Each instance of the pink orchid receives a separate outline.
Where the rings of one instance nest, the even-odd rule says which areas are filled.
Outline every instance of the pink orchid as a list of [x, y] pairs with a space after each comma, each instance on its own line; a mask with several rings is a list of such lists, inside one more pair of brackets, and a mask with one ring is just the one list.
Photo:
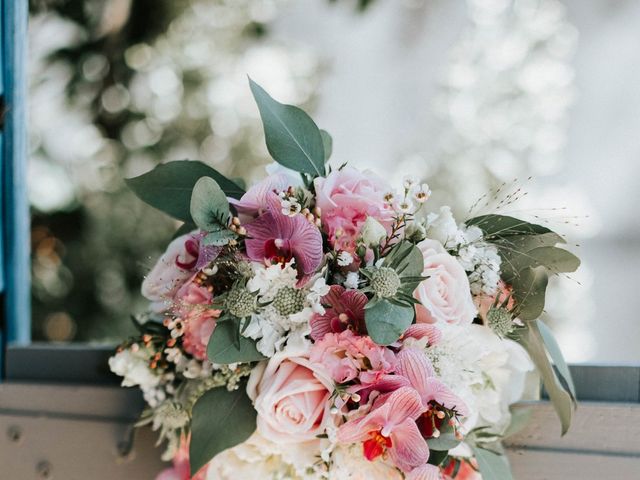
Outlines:
[[318, 228], [312, 224], [301, 214], [290, 216], [282, 214], [279, 199], [275, 193], [271, 193], [268, 197], [268, 211], [246, 226], [248, 237], [245, 243], [248, 257], [254, 261], [267, 261], [284, 264], [293, 258], [300, 276], [304, 278], [315, 273], [322, 261], [323, 255], [322, 237]]
[[364, 308], [368, 300], [365, 294], [356, 290], [347, 290], [343, 287], [338, 285], [331, 285], [329, 293], [322, 298], [322, 304], [328, 306], [323, 315], [316, 314], [310, 319], [311, 330], [311, 338], [315, 341], [321, 340], [325, 334], [332, 332], [339, 333], [347, 329], [351, 329], [360, 333], [366, 333], [366, 328], [364, 322]]
[[228, 198], [230, 204], [233, 205], [241, 216], [252, 218], [264, 213], [269, 195], [275, 192], [285, 191], [291, 184], [291, 178], [283, 173], [270, 175], [254, 185], [238, 200], [233, 198]]
[[403, 335], [402, 339], [412, 338], [418, 340], [425, 338], [427, 338], [429, 346], [437, 344], [441, 340], [442, 336], [442, 332], [439, 328], [432, 324], [421, 323], [417, 323], [412, 325], [407, 329]]
[[415, 348], [404, 348], [397, 356], [396, 374], [407, 379], [410, 386], [418, 392], [422, 401], [424, 411], [430, 409], [433, 402], [446, 409], [454, 411], [459, 415], [464, 416], [468, 415], [468, 409], [464, 402], [449, 389], [442, 381], [437, 378], [433, 367], [430, 361], [424, 352]]
[[387, 452], [396, 465], [402, 470], [407, 473], [426, 463], [429, 457], [429, 449], [415, 422], [424, 410], [420, 396], [413, 388], [403, 387], [394, 392], [376, 405], [366, 416], [346, 422], [338, 429], [337, 436], [338, 441], [342, 443], [351, 443], [362, 442], [364, 455], [370, 462]]
[[407, 474], [406, 480], [442, 480], [445, 478], [438, 467], [430, 464], [425, 464], [421, 466], [416, 468]]
[[141, 290], [144, 297], [151, 301], [151, 309], [156, 312], [165, 312], [170, 306], [177, 291], [197, 273], [195, 269], [199, 253], [199, 240], [197, 235], [187, 234], [174, 239], [149, 273], [143, 282]]

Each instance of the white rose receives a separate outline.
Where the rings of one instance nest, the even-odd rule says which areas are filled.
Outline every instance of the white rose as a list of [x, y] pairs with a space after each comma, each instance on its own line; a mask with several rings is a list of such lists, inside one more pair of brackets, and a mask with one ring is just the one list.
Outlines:
[[247, 387], [247, 393], [252, 400], [257, 413], [257, 431], [266, 439], [277, 444], [290, 444], [317, 440], [319, 435], [325, 433], [325, 428], [331, 420], [330, 407], [330, 398], [334, 388], [332, 380], [326, 373], [303, 357], [288, 357], [284, 353], [276, 355], [269, 360], [261, 363], [252, 371]]
[[423, 254], [424, 264], [423, 276], [428, 277], [420, 283], [414, 292], [415, 298], [419, 300], [425, 309], [418, 312], [418, 321], [428, 323], [443, 322], [461, 324], [471, 323], [475, 317], [476, 311], [471, 295], [469, 282], [466, 272], [456, 259], [447, 252], [439, 242], [429, 239], [416, 244]]
[[428, 225], [427, 230], [427, 236], [432, 239], [436, 240], [446, 247], [453, 247], [462, 240], [460, 232], [450, 209], [448, 206], [442, 206], [438, 214], [433, 213], [428, 215], [427, 221]]
[[371, 247], [375, 247], [379, 245], [383, 239], [387, 237], [387, 232], [385, 228], [379, 221], [372, 217], [368, 216], [365, 221], [361, 230], [361, 235], [362, 239], [366, 246]]

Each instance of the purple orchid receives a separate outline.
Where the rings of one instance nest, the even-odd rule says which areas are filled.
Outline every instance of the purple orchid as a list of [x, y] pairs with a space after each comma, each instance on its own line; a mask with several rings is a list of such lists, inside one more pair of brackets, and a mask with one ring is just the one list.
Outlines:
[[293, 259], [301, 281], [315, 273], [323, 259], [322, 238], [319, 229], [300, 214], [290, 216], [282, 214], [279, 198], [274, 192], [266, 196], [267, 202], [267, 208], [265, 212], [252, 222], [246, 225], [248, 237], [245, 243], [248, 257], [254, 261], [266, 261], [284, 264]]

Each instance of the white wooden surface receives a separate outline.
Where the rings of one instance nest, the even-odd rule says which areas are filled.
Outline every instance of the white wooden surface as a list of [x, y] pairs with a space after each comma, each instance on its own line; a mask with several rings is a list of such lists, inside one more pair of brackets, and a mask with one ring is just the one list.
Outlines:
[[[10, 383], [0, 385], [0, 480], [56, 479], [60, 480], [152, 480], [163, 466], [159, 459], [160, 449], [154, 447], [156, 435], [148, 430], [139, 431], [131, 454], [123, 455], [121, 450], [142, 403], [136, 391], [107, 386], [83, 386]], [[508, 450], [516, 480], [640, 480], [640, 404], [581, 402], [570, 433], [560, 439], [558, 424], [550, 404], [543, 402], [520, 407], [533, 409], [532, 420], [527, 428], [510, 439]]]
[[519, 480], [563, 480], [568, 479], [591, 480], [640, 480], [640, 404], [581, 402], [569, 432], [566, 436], [560, 437], [558, 423], [551, 405], [543, 401], [532, 406], [524, 406], [520, 408], [532, 408], [532, 416], [527, 428], [510, 438], [507, 445], [515, 478]]

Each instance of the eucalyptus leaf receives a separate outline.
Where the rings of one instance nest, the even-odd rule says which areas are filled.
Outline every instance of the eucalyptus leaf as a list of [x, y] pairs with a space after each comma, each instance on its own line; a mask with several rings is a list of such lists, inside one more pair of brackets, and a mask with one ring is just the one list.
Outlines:
[[395, 263], [394, 268], [400, 275], [402, 277], [421, 277], [424, 269], [424, 261], [422, 253], [419, 248], [409, 242], [404, 241], [400, 243], [404, 244], [402, 255], [398, 255], [398, 259]]
[[552, 273], [569, 272], [573, 272], [580, 266], [580, 260], [572, 253], [564, 249], [552, 246], [544, 246], [531, 249], [529, 251], [513, 255], [509, 255], [510, 259], [508, 266], [513, 270], [518, 271], [524, 268], [529, 267], [536, 268], [534, 267], [543, 266]]
[[460, 444], [460, 440], [456, 439], [455, 434], [451, 431], [449, 432], [442, 432], [438, 438], [431, 438], [427, 439], [427, 443], [430, 449], [431, 450], [448, 451], [454, 448]]
[[545, 323], [538, 319], [536, 323], [545, 346], [556, 368], [556, 372], [562, 377], [562, 379], [573, 399], [575, 404], [576, 393], [571, 373], [560, 348], [553, 334], [549, 328]]
[[566, 242], [561, 236], [554, 232], [547, 232], [549, 233], [537, 234], [526, 234], [512, 235], [497, 239], [493, 239], [492, 242], [500, 248], [504, 248], [505, 251], [510, 251], [520, 253], [526, 253], [536, 248], [543, 247], [554, 246], [558, 244], [565, 244]]
[[540, 266], [534, 268], [528, 267], [518, 272], [511, 282], [513, 290], [513, 296], [516, 302], [517, 314], [518, 318], [525, 321], [536, 319], [541, 315], [544, 309], [546, 288], [548, 283], [548, 275], [544, 267]]
[[511, 406], [510, 409], [511, 416], [511, 420], [508, 426], [502, 434], [502, 438], [507, 438], [519, 432], [526, 427], [530, 420], [532, 413], [531, 408], [519, 406]]
[[563, 436], [568, 430], [571, 424], [573, 408], [573, 401], [571, 395], [565, 389], [559, 380], [549, 360], [542, 335], [538, 327], [538, 322], [528, 322], [526, 327], [518, 330], [515, 339], [526, 349], [537, 368], [541, 376], [546, 391], [561, 422], [561, 432]]
[[183, 222], [192, 222], [190, 211], [190, 204], [192, 191], [195, 184], [201, 177], [210, 177], [217, 181], [227, 196], [239, 198], [245, 193], [243, 189], [206, 164], [196, 161], [181, 160], [183, 161], [174, 161], [159, 165], [152, 170], [140, 176], [124, 180], [129, 188], [142, 200], [153, 207]]
[[428, 460], [428, 463], [432, 465], [438, 466], [443, 464], [449, 456], [447, 451], [432, 450], [430, 453]]
[[464, 222], [469, 226], [477, 226], [484, 232], [485, 239], [494, 238], [501, 238], [516, 235], [537, 235], [549, 233], [553, 233], [551, 230], [545, 227], [512, 217], [502, 215], [490, 214], [473, 218]]
[[208, 232], [217, 232], [226, 229], [230, 217], [229, 204], [225, 194], [216, 181], [209, 177], [203, 177], [196, 182], [193, 189], [190, 206], [191, 215], [196, 225], [201, 229]]
[[380, 299], [374, 306], [365, 309], [365, 321], [368, 333], [373, 341], [381, 345], [388, 345], [396, 341], [407, 329], [411, 324], [414, 318], [414, 310], [413, 306], [409, 306], [399, 305], [392, 303], [386, 299]]
[[267, 148], [274, 160], [283, 165], [298, 172], [321, 176], [325, 174], [325, 153], [322, 134], [316, 124], [304, 111], [297, 107], [280, 103], [273, 99], [261, 86], [249, 79], [250, 87], [259, 109], [263, 124]]
[[331, 135], [325, 130], [321, 129], [320, 132], [322, 139], [324, 151], [324, 159], [326, 163], [331, 156], [333, 147], [333, 141]]
[[227, 229], [219, 229], [210, 232], [202, 239], [203, 245], [222, 246], [228, 244], [230, 240], [236, 238], [237, 236], [235, 233]]
[[245, 337], [239, 334], [239, 325], [237, 321], [229, 321], [218, 323], [209, 341], [207, 348], [207, 356], [212, 363], [223, 364], [258, 361], [265, 358], [256, 348], [255, 341]]
[[506, 455], [500, 455], [490, 450], [485, 449], [478, 446], [473, 447], [473, 451], [477, 461], [482, 478], [490, 480], [513, 480], [513, 477], [509, 463]]
[[205, 392], [195, 404], [192, 411], [191, 432], [191, 438], [189, 450], [189, 457], [192, 477], [217, 454], [247, 440], [255, 430], [257, 414], [245, 391], [244, 384], [240, 384], [239, 389], [229, 392], [226, 388], [218, 387]]

